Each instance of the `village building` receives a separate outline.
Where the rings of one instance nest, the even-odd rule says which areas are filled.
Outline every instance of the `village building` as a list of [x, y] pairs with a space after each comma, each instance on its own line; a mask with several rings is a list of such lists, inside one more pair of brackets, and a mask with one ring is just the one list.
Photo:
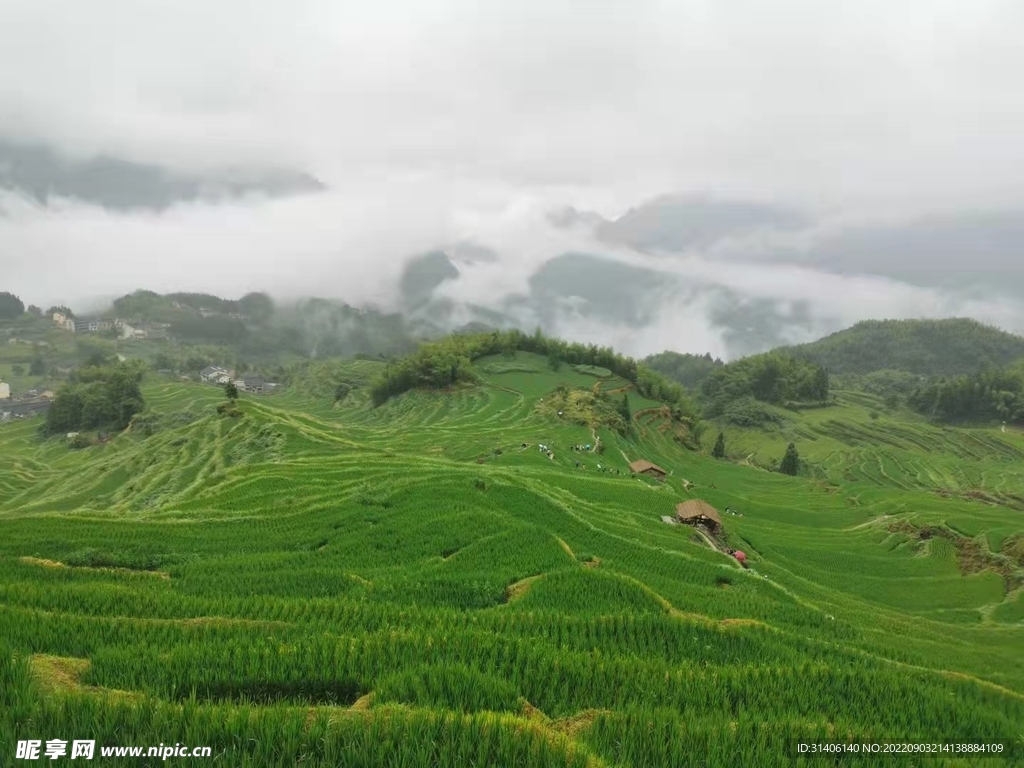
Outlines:
[[13, 418], [22, 418], [37, 415], [44, 415], [49, 409], [51, 400], [45, 399], [34, 399], [14, 402], [6, 401], [0, 403], [0, 420], [5, 421], [9, 421]]
[[242, 379], [242, 386], [238, 388], [246, 392], [257, 394], [262, 394], [267, 388], [267, 382], [261, 377], [255, 376]]
[[69, 317], [63, 313], [59, 312], [54, 312], [52, 316], [53, 323], [57, 326], [73, 332], [75, 331], [75, 323], [74, 319]]
[[84, 319], [78, 319], [74, 321], [76, 332], [97, 332], [110, 330], [114, 327], [111, 321], [100, 318], [86, 318]]
[[9, 400], [11, 396], [10, 386], [8, 383], [0, 381], [0, 400]]
[[207, 383], [224, 384], [231, 380], [230, 372], [228, 370], [218, 366], [208, 366], [200, 372], [200, 380]]
[[708, 503], [699, 499], [692, 499], [677, 505], [676, 510], [676, 518], [681, 523], [696, 526], [702, 526], [714, 534], [722, 527], [722, 519], [717, 510]]
[[665, 470], [659, 466], [647, 460], [641, 459], [630, 463], [629, 467], [631, 472], [635, 474], [644, 474], [655, 478], [659, 480], [664, 480], [667, 474]]

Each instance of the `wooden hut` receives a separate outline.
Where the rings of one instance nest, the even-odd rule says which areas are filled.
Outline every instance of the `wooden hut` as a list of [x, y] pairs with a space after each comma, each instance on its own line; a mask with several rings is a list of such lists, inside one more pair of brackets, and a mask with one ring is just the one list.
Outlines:
[[667, 474], [665, 470], [649, 461], [641, 459], [631, 463], [629, 466], [631, 472], [635, 474], [644, 474], [655, 478], [659, 480], [664, 480]]
[[692, 499], [677, 505], [676, 510], [676, 516], [679, 522], [691, 525], [700, 525], [706, 527], [712, 532], [717, 532], [722, 525], [722, 520], [717, 510], [705, 501], [698, 499]]

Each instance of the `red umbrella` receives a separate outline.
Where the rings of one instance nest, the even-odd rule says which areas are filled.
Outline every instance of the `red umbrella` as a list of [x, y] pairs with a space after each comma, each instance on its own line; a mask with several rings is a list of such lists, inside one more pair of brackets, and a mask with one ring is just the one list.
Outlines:
[[734, 552], [734, 557], [741, 563], [745, 563], [746, 557], [745, 552], [738, 550]]

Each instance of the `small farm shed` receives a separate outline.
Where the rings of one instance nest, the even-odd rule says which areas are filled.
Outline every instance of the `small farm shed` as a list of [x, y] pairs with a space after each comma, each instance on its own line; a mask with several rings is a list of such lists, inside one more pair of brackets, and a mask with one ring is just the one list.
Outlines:
[[679, 522], [691, 525], [701, 525], [716, 533], [722, 525], [722, 520], [717, 510], [705, 501], [698, 499], [692, 499], [677, 505], [676, 510], [676, 516]]
[[645, 474], [663, 481], [667, 474], [665, 470], [649, 461], [641, 459], [631, 463], [629, 466], [631, 472], [637, 474]]

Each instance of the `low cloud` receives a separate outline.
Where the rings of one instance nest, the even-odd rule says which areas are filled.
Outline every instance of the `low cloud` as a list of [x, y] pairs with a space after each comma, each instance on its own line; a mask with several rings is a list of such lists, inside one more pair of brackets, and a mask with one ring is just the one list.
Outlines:
[[[232, 296], [259, 289], [286, 298], [312, 294], [395, 307], [397, 278], [408, 258], [431, 249], [473, 242], [498, 254], [492, 262], [452, 251], [461, 276], [438, 291], [457, 304], [498, 308], [525, 325], [541, 321], [562, 335], [609, 343], [639, 355], [663, 347], [734, 355], [770, 340], [820, 335], [866, 317], [970, 315], [1022, 331], [1020, 295], [962, 293], [960, 272], [944, 287], [921, 287], [922, 258], [895, 250], [880, 257], [873, 241], [823, 254], [824, 245], [855, 222], [910, 221], [922, 215], [1019, 208], [1024, 195], [1024, 101], [1017, 74], [1024, 69], [1024, 4], [988, 0], [966, 3], [867, 0], [847, 9], [810, 0], [781, 0], [772, 4], [617, 2], [588, 6], [557, 0], [485, 5], [454, 0], [338, 4], [324, 0], [148, 3], [7, 0], [0, 32], [0, 142], [40, 143], [83, 158], [101, 153], [186, 173], [223, 169], [282, 168], [313, 175], [330, 191], [286, 199], [180, 204], [156, 213], [115, 213], [77, 201], [52, 199], [46, 209], [8, 192], [0, 196], [0, 287], [39, 305], [111, 297], [139, 288], [204, 290]], [[597, 242], [586, 227], [553, 228], [546, 214], [566, 205], [612, 218], [660, 194], [700, 192], [805, 211], [813, 223], [797, 232], [746, 232], [663, 258]], [[615, 322], [565, 291], [545, 306], [530, 302], [531, 276], [565, 252], [596, 254], [664, 274], [660, 299], [641, 307], [645, 328]], [[961, 265], [972, 258], [970, 243], [943, 258]]]
[[[867, 318], [971, 316], [1013, 331], [1024, 332], [1024, 303], [1014, 298], [980, 299], [881, 277], [832, 274], [809, 266], [722, 258], [715, 249], [668, 258], [600, 244], [586, 229], [555, 228], [546, 216], [563, 189], [529, 195], [496, 186], [461, 187], [455, 197], [450, 186], [427, 177], [410, 177], [401, 185], [362, 179], [350, 188], [280, 200], [245, 200], [223, 205], [181, 204], [161, 213], [116, 213], [64, 199], [46, 208], [12, 194], [1, 197], [0, 242], [19, 257], [3, 264], [4, 287], [37, 304], [67, 303], [80, 308], [143, 287], [164, 291], [196, 289], [235, 298], [251, 290], [267, 290], [282, 300], [313, 295], [390, 309], [398, 307], [397, 283], [404, 264], [414, 255], [448, 245], [460, 277], [442, 283], [434, 295], [458, 306], [473, 305], [500, 312], [525, 329], [544, 324], [547, 331], [581, 341], [611, 346], [639, 356], [667, 349], [731, 357], [775, 344], [807, 341]], [[531, 279], [545, 264], [565, 253], [595, 254], [657, 278], [659, 286], [639, 308], [640, 323], [615, 320], [618, 314], [573, 298], [572, 281], [544, 306], [530, 301]], [[453, 326], [469, 320], [473, 314], [457, 311], [449, 318]]]

